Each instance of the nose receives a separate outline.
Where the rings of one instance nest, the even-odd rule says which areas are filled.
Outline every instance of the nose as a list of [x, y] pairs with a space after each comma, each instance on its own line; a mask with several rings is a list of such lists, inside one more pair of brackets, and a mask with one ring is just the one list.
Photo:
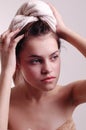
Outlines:
[[42, 65], [41, 74], [45, 74], [44, 75], [48, 74], [52, 72], [52, 66], [50, 62], [48, 61], [44, 62]]

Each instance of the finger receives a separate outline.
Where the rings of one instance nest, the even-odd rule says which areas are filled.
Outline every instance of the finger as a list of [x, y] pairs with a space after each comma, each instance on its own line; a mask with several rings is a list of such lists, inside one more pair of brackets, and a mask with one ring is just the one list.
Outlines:
[[0, 43], [0, 53], [2, 51], [4, 43], [4, 38], [7, 33], [8, 35], [9, 30], [6, 30], [5, 32], [0, 35], [1, 42]]
[[4, 40], [5, 39], [9, 36], [10, 37], [14, 35], [14, 36], [21, 30], [17, 29], [13, 31], [9, 31], [11, 30], [9, 28], [8, 30], [1, 34], [1, 38]]
[[11, 38], [15, 38], [16, 36], [20, 31], [20, 29], [19, 28], [9, 33], [9, 37]]
[[21, 30], [18, 29], [16, 30], [15, 30], [11, 32], [6, 35], [5, 36], [6, 41], [7, 39], [11, 39], [10, 40], [15, 38], [15, 37], [19, 32]]
[[5, 32], [0, 35], [1, 42], [0, 47], [1, 49], [4, 43], [5, 35], [9, 33], [9, 30], [6, 30]]
[[20, 30], [18, 29], [16, 30], [15, 30], [11, 32], [9, 31], [11, 30], [6, 31], [3, 35], [3, 45], [5, 48], [6, 50], [7, 48], [10, 44], [14, 37], [18, 34]]
[[24, 36], [24, 34], [23, 34], [19, 36], [12, 41], [12, 44], [11, 42], [9, 47], [13, 48], [17, 48], [16, 47], [18, 43]]
[[3, 33], [1, 34], [1, 38], [4, 39], [7, 34], [11, 32], [10, 31], [9, 29], [7, 30]]

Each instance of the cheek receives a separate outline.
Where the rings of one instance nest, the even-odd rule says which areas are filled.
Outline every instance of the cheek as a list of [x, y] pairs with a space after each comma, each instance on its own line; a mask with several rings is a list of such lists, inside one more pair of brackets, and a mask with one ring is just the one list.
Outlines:
[[33, 76], [33, 78], [36, 78], [40, 76], [40, 67], [31, 67], [27, 69], [29, 70], [28, 71], [29, 75]]
[[60, 72], [60, 59], [58, 59], [57, 63], [55, 65], [55, 72], [58, 76]]
[[22, 67], [21, 72], [22, 70], [23, 77], [28, 80], [33, 80], [34, 79], [35, 80], [40, 77], [40, 67], [36, 66], [31, 66], [25, 65], [27, 66]]

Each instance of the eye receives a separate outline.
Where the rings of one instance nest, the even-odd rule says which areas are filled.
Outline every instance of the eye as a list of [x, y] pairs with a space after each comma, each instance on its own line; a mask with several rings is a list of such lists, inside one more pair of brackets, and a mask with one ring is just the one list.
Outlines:
[[29, 62], [33, 65], [34, 65], [42, 63], [42, 60], [40, 59], [33, 59]]
[[56, 61], [57, 60], [59, 56], [57, 55], [53, 55], [51, 58], [52, 61]]

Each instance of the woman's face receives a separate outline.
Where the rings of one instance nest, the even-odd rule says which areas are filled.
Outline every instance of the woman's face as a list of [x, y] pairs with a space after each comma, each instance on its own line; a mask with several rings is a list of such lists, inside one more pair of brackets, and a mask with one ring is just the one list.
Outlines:
[[33, 38], [30, 38], [30, 39], [26, 41], [24, 49], [21, 51], [20, 56], [20, 61], [19, 65], [20, 69], [25, 81], [29, 85], [38, 89], [46, 91], [51, 90], [55, 87], [59, 77], [60, 69], [60, 62], [59, 51], [58, 47], [57, 42], [54, 36], [50, 33], [45, 35]]

